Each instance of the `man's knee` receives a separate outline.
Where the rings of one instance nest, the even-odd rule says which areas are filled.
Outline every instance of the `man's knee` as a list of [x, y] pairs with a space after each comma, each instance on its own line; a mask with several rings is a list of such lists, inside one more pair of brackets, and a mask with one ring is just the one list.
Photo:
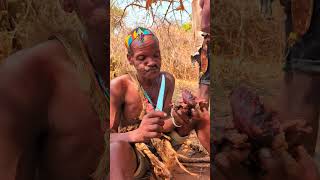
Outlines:
[[[134, 168], [136, 164], [136, 156], [134, 150], [128, 142], [120, 141], [116, 142], [114, 142], [110, 143], [110, 153], [111, 167], [112, 165], [113, 164], [117, 164], [122, 166], [125, 165], [129, 167], [134, 169]], [[114, 165], [116, 166], [118, 165]]]
[[131, 162], [133, 162], [133, 165], [136, 160], [136, 157], [135, 152], [132, 146], [127, 142], [121, 141], [117, 141], [119, 142], [112, 142], [110, 145], [110, 149], [111, 161], [114, 160], [123, 160], [129, 164], [129, 161], [131, 165]]
[[122, 174], [122, 176], [132, 177], [136, 168], [137, 164], [136, 163], [136, 159], [134, 150], [128, 142], [120, 141], [116, 142], [114, 142], [110, 143], [110, 165], [111, 171], [114, 171], [114, 173], [111, 173], [111, 176], [116, 175], [117, 172]]
[[112, 154], [114, 153], [129, 152], [133, 150], [132, 146], [127, 142], [123, 141], [116, 141], [118, 142], [114, 142], [110, 143], [110, 153]]

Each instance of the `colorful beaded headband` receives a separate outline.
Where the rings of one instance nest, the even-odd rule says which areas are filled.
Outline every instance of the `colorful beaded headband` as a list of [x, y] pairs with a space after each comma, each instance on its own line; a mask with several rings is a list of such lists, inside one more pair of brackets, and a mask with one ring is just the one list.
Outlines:
[[127, 48], [129, 48], [133, 41], [138, 38], [140, 42], [143, 42], [144, 40], [144, 36], [147, 35], [154, 35], [151, 31], [147, 29], [142, 27], [137, 27], [139, 28], [134, 29], [132, 33], [128, 35], [125, 39], [125, 44]]

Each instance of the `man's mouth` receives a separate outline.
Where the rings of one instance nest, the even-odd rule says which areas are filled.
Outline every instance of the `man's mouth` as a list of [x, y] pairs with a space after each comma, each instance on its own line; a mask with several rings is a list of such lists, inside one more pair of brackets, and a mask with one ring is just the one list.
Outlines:
[[146, 72], [157, 71], [160, 69], [157, 67], [145, 67], [144, 69]]

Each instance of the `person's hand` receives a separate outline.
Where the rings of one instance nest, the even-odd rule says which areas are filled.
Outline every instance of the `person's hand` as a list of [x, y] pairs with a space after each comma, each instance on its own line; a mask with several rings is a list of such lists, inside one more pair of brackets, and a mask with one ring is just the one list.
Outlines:
[[154, 111], [150, 112], [144, 116], [138, 129], [132, 131], [134, 134], [134, 141], [137, 142], [144, 142], [148, 141], [153, 138], [161, 137], [163, 129], [164, 121], [163, 119], [167, 116], [167, 114], [161, 111]]
[[178, 126], [186, 126], [190, 124], [190, 119], [188, 115], [188, 110], [182, 107], [182, 108], [177, 109], [179, 110], [172, 109], [172, 114], [171, 112], [172, 118], [174, 118], [175, 124]]
[[234, 179], [241, 180], [252, 180], [254, 179], [252, 175], [248, 170], [248, 169], [241, 164], [244, 160], [248, 158], [249, 153], [249, 149], [233, 149], [227, 152], [222, 152], [216, 155], [214, 159], [214, 164], [216, 165], [217, 173], [213, 175], [218, 177], [213, 177], [215, 178], [219, 177], [224, 180], [236, 180]]
[[175, 129], [178, 134], [183, 137], [189, 135], [192, 130], [194, 129], [194, 125], [190, 118], [188, 114], [188, 109], [186, 108], [186, 104], [185, 104], [181, 102], [180, 105], [183, 106], [178, 109], [172, 109], [172, 113], [171, 114], [173, 119], [171, 120], [174, 121], [174, 126], [176, 127]]
[[264, 149], [260, 150], [259, 155], [260, 160], [262, 168], [266, 173], [259, 178], [262, 180], [273, 180], [277, 179], [286, 180], [319, 180], [320, 176], [316, 165], [311, 156], [307, 152], [303, 146], [297, 146], [293, 151], [292, 155], [287, 152], [288, 151], [273, 152], [268, 149]]
[[180, 100], [179, 103], [181, 107], [177, 110], [175, 110], [173, 109], [172, 115], [175, 120], [176, 124], [180, 126], [190, 126], [192, 122], [190, 121], [193, 120], [203, 120], [210, 119], [210, 115], [208, 111], [208, 104], [204, 99], [196, 98], [197, 105], [196, 108], [192, 108], [191, 113], [191, 117], [189, 117], [190, 115], [188, 111], [188, 105], [183, 102], [183, 100]]
[[207, 108], [195, 108], [193, 109], [192, 110], [192, 119], [198, 121], [203, 121], [207, 122], [210, 121], [210, 114]]

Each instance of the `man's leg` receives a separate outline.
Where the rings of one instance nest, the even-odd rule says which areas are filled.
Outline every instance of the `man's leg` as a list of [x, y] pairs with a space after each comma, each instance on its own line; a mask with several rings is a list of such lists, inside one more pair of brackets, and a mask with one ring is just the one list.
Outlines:
[[300, 120], [306, 120], [309, 125], [313, 127], [313, 132], [305, 137], [303, 141], [304, 144], [309, 153], [312, 155], [314, 154], [317, 140], [318, 129], [319, 107], [319, 103], [320, 95], [319, 97], [320, 87], [320, 75], [295, 71], [290, 72], [286, 72], [284, 78], [284, 83], [281, 94], [281, 98], [280, 116], [281, 121]]
[[129, 143], [120, 141], [121, 142], [112, 142], [110, 145], [110, 179], [113, 180], [120, 180], [133, 179], [135, 171], [137, 167], [137, 163], [136, 156], [134, 150], [130, 144]]

